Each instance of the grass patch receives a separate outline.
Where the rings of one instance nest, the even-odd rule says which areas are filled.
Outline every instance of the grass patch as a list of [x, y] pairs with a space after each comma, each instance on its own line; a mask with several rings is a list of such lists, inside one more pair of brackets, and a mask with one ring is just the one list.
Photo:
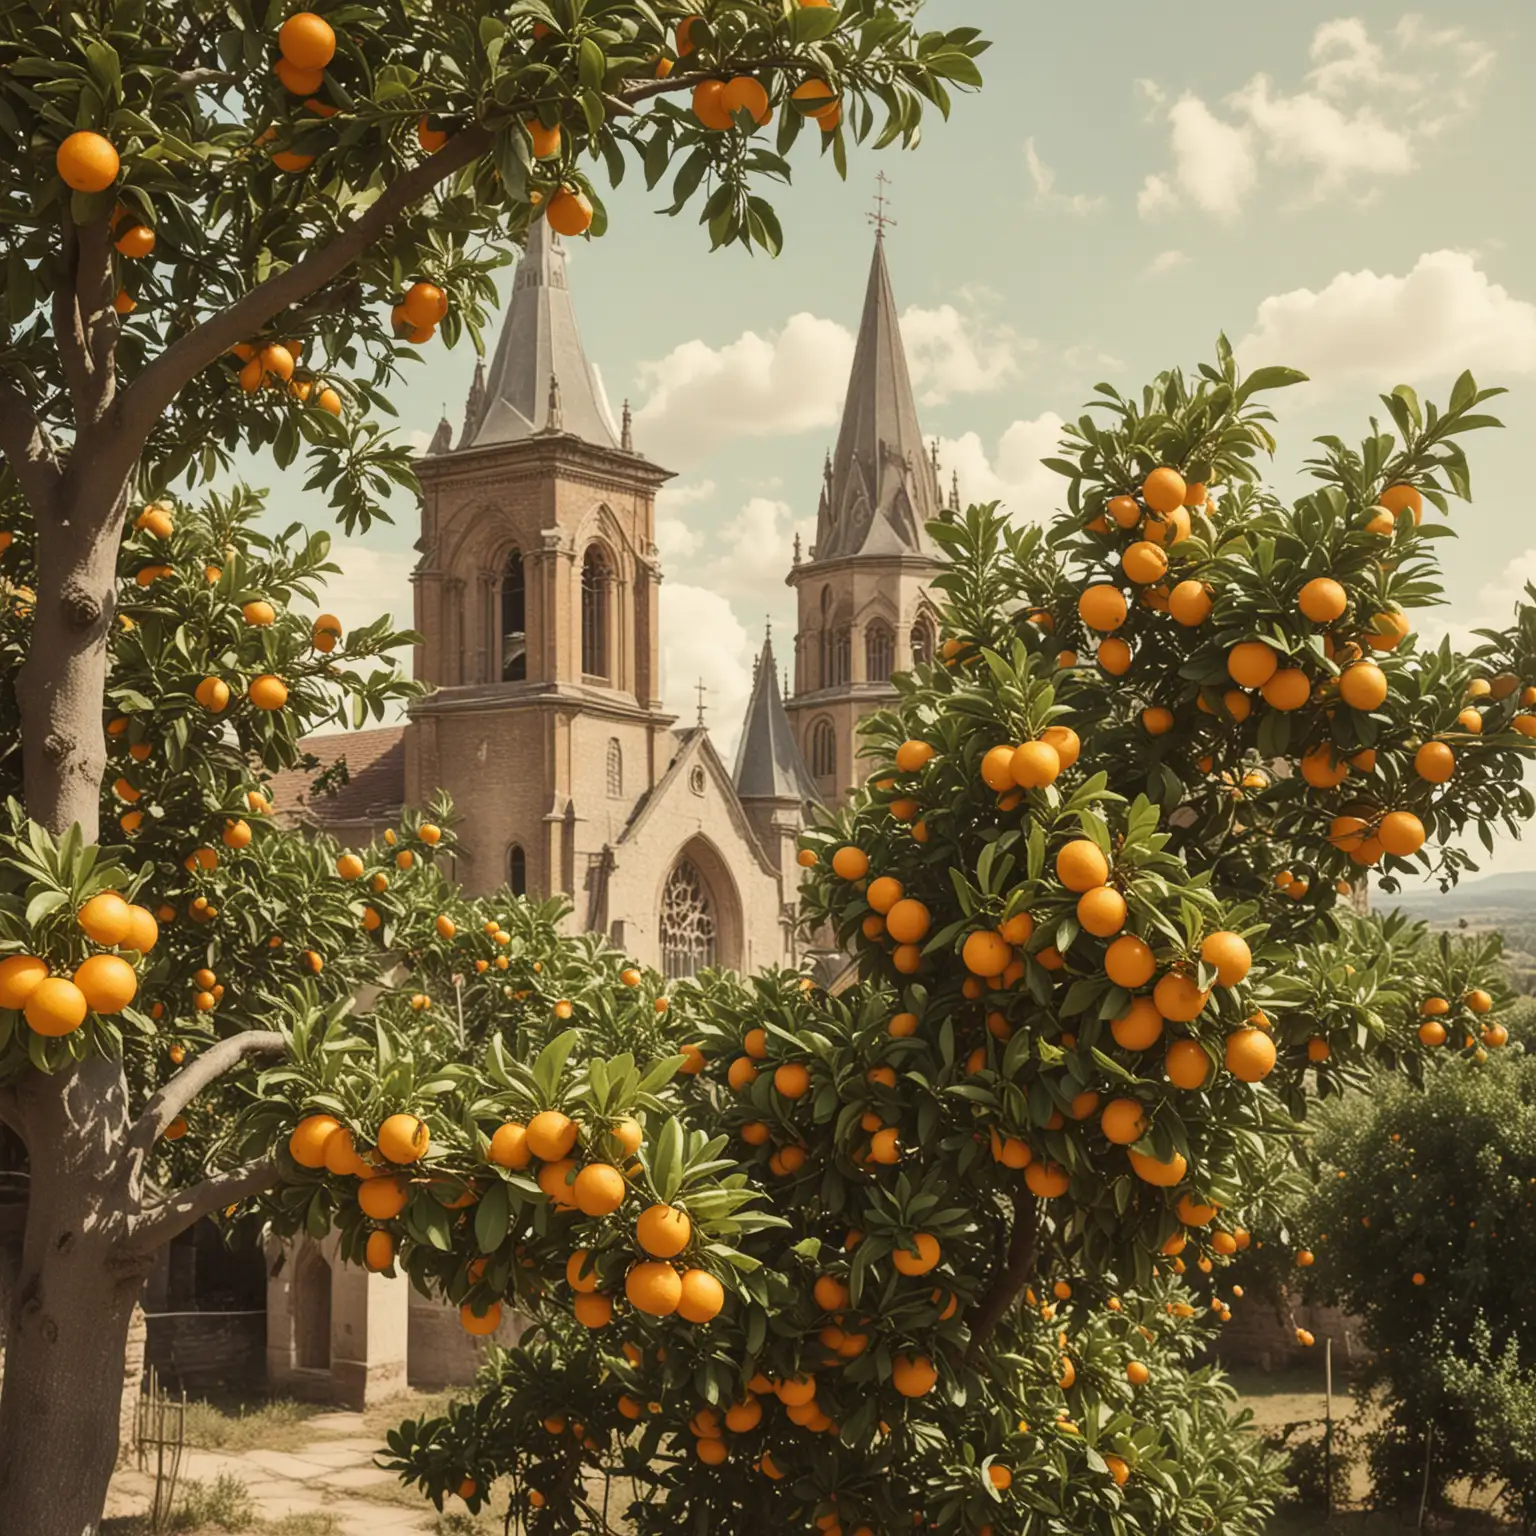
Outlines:
[[225, 1406], [202, 1400], [188, 1401], [186, 1409], [186, 1444], [197, 1448], [235, 1453], [255, 1449], [288, 1450], [308, 1444], [314, 1436], [305, 1427], [307, 1420], [327, 1410], [325, 1405], [284, 1399], [271, 1399]]

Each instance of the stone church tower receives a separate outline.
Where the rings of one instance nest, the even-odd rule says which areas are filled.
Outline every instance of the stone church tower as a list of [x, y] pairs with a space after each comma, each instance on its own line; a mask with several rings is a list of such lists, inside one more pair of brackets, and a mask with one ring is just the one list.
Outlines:
[[634, 451], [627, 416], [617, 429], [581, 343], [560, 243], [541, 219], [532, 225], [488, 375], [477, 374], [457, 448], [447, 448], [443, 430], [417, 468], [423, 494], [420, 560], [415, 572], [417, 676], [435, 691], [412, 706], [405, 742], [405, 802], [417, 805], [438, 786], [452, 793], [459, 813], [460, 877], [473, 892], [509, 886], [538, 899], [563, 892], [574, 902], [571, 928], [604, 932], [638, 958], [679, 976], [708, 963], [751, 968], [790, 958], [793, 892], [767, 812], [765, 847], [702, 723], [681, 731], [661, 708], [654, 497], [671, 475]]
[[835, 803], [860, 783], [858, 721], [897, 698], [890, 676], [932, 657], [937, 633], [936, 613], [928, 588], [942, 564], [924, 526], [942, 510], [936, 467], [923, 444], [885, 256], [882, 223], [877, 236], [837, 446], [824, 471], [815, 542], [804, 560], [797, 545], [788, 584], [796, 590], [798, 609], [794, 694], [787, 707], [795, 738], [822, 798]]

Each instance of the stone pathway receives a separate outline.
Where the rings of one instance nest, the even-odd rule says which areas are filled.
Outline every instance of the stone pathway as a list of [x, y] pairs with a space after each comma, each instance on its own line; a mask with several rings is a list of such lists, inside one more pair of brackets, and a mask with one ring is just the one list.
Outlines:
[[[182, 1478], [211, 1484], [223, 1475], [243, 1482], [261, 1518], [268, 1521], [295, 1514], [324, 1513], [333, 1516], [346, 1536], [420, 1536], [433, 1530], [436, 1513], [424, 1499], [407, 1504], [396, 1501], [408, 1496], [396, 1476], [373, 1465], [381, 1443], [366, 1434], [362, 1414], [330, 1411], [304, 1421], [314, 1440], [299, 1451], [256, 1449], [237, 1453], [189, 1449], [184, 1456]], [[153, 1490], [153, 1477], [130, 1468], [120, 1471], [113, 1482], [107, 1513], [120, 1516], [145, 1511]], [[379, 1493], [371, 1499], [363, 1491], [375, 1488]]]

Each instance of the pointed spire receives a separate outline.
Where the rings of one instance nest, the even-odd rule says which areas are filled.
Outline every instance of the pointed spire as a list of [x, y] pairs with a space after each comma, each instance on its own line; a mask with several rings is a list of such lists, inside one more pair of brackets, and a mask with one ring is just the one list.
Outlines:
[[632, 416], [630, 402], [627, 397], [622, 404], [621, 447], [625, 452], [633, 452]]
[[960, 511], [960, 494], [958, 474], [958, 469], [952, 471], [950, 501], [950, 510], [955, 511]]
[[[863, 554], [933, 553], [924, 527], [942, 509], [938, 481], [921, 433], [882, 238], [876, 238], [860, 328], [837, 445], [819, 509], [814, 556], [820, 560]], [[887, 218], [878, 231], [882, 237]]]
[[452, 447], [452, 427], [446, 415], [446, 407], [426, 451], [430, 455], [439, 455], [450, 451]]
[[696, 682], [696, 690], [698, 698], [697, 707], [697, 726], [702, 729], [705, 725], [705, 696], [708, 690], [702, 677]]
[[739, 798], [815, 802], [821, 798], [797, 745], [784, 707], [769, 627], [755, 668], [753, 688], [740, 738], [733, 777]]
[[567, 283], [564, 248], [542, 217], [529, 226], [526, 251], [518, 265], [498, 344], [483, 389], [484, 401], [467, 441], [474, 446], [519, 441], [541, 432], [564, 431], [600, 447], [618, 449], [620, 440], [598, 377], [585, 356]]
[[793, 547], [793, 565], [798, 566], [802, 561], [802, 541], [800, 533], [797, 531], [794, 536]]
[[484, 414], [486, 393], [486, 372], [484, 358], [478, 358], [472, 383], [467, 397], [464, 421], [458, 444], [460, 448], [468, 446], [474, 440]]

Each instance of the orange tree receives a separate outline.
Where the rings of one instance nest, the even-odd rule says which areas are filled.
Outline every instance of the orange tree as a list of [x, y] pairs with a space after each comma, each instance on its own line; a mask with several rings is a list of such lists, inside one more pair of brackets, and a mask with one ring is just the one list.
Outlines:
[[[613, 184], [634, 160], [653, 187], [672, 171], [670, 212], [696, 207], [712, 241], [777, 249], [781, 233], [762, 185], [788, 176], [788, 154], [801, 136], [843, 168], [849, 137], [915, 144], [925, 104], [949, 111], [949, 86], [974, 87], [983, 44], [973, 31], [919, 32], [913, 0], [853, 0], [841, 7], [787, 0], [528, 0], [367, 8], [104, 0], [76, 8], [8, 6], [0, 18], [0, 314], [0, 512], [16, 668], [7, 675], [0, 754], [23, 799], [11, 958], [30, 960], [3, 996], [10, 1043], [0, 1111], [27, 1145], [33, 1184], [8, 1316], [5, 1386], [0, 1402], [0, 1498], [28, 1530], [86, 1530], [97, 1516], [114, 1445], [109, 1406], [128, 1306], [165, 1224], [147, 1214], [143, 1136], [160, 1124], [126, 1077], [116, 1020], [130, 1022], [128, 929], [97, 922], [91, 993], [74, 983], [89, 933], [75, 918], [109, 884], [162, 904], [142, 865], [98, 851], [99, 796], [119, 779], [142, 794], [140, 779], [111, 756], [117, 716], [141, 722], [127, 744], [176, 767], [140, 823], [129, 799], [122, 834], [192, 844], [199, 915], [232, 925], [239, 901], [219, 902], [221, 876], [197, 841], [241, 820], [231, 751], [251, 764], [291, 754], [328, 636], [235, 613], [266, 595], [240, 569], [249, 540], [206, 561], [224, 572], [196, 604], [169, 487], [206, 485], [243, 450], [268, 448], [281, 469], [301, 454], [347, 529], [366, 528], [390, 487], [411, 481], [406, 452], [375, 424], [410, 348], [479, 331], [503, 244], [541, 216], [565, 236], [602, 235], [608, 222], [592, 171]], [[327, 921], [328, 902], [304, 895], [316, 864], [286, 851], [282, 923], [246, 914], [238, 931], [254, 946]], [[159, 648], [139, 695], [112, 698], [114, 643], [131, 594]], [[272, 1030], [242, 1030], [205, 1052], [166, 1106], [271, 1046]], [[214, 1028], [233, 1028], [253, 991], [230, 954], [208, 989]], [[43, 1435], [78, 1448], [78, 1475], [45, 1500]], [[365, 711], [386, 700], [387, 681], [340, 678]], [[119, 591], [120, 553], [131, 530], [139, 559], [131, 593]], [[165, 635], [165, 603], [187, 599], [190, 628]], [[218, 717], [220, 730], [186, 731], [198, 708]], [[187, 1211], [207, 1204], [208, 1191], [178, 1195]]]
[[[1364, 1385], [1374, 1390], [1387, 1417], [1365, 1437], [1378, 1499], [1410, 1503], [1429, 1485], [1437, 1504], [1454, 1481], [1499, 1486], [1510, 1513], [1527, 1520], [1536, 1504], [1536, 1472], [1529, 1427], [1536, 1402], [1532, 1365], [1536, 1337], [1512, 1276], [1522, 1273], [1531, 1250], [1531, 1209], [1536, 1180], [1536, 1068], [1524, 1051], [1498, 1052], [1503, 1026], [1456, 1007], [1429, 1017], [1446, 1020], [1461, 1051], [1419, 1088], [1391, 1076], [1374, 1076], [1367, 1094], [1349, 1094], [1319, 1120], [1316, 1177], [1291, 1205], [1292, 1253], [1310, 1257], [1290, 1281], [1310, 1297], [1341, 1305], [1363, 1322]], [[1420, 1005], [1473, 997], [1496, 938], [1455, 942], [1442, 936], [1425, 941], [1442, 963]]]
[[[1274, 1489], [1273, 1468], [1226, 1420], [1221, 1385], [1183, 1372], [1181, 1355], [1232, 1312], [1229, 1263], [1282, 1205], [1309, 1106], [1379, 1068], [1414, 1074], [1499, 1044], [1497, 958], [1475, 947], [1446, 959], [1354, 907], [1359, 881], [1465, 868], [1459, 833], [1530, 814], [1520, 755], [1536, 723], [1536, 667], [1527, 614], [1469, 658], [1415, 644], [1408, 614], [1440, 599], [1429, 541], [1447, 530], [1424, 511], [1468, 490], [1457, 434], [1480, 424], [1484, 393], [1463, 378], [1443, 412], [1399, 389], [1387, 399], [1400, 436], [1376, 429], [1359, 452], [1326, 441], [1314, 489], [1289, 507], [1261, 482], [1257, 458], [1272, 447], [1261, 392], [1299, 380], [1283, 368], [1240, 378], [1226, 348], [1193, 379], [1170, 373], [1130, 400], [1109, 391], [1068, 435], [1068, 509], [1049, 529], [1013, 527], [988, 507], [932, 525], [947, 554], [941, 658], [898, 682], [899, 704], [868, 723], [869, 781], [853, 802], [803, 838], [808, 919], [831, 924], [857, 956], [857, 980], [833, 997], [794, 977], [708, 978], [676, 997], [689, 1022], [692, 1124], [730, 1136], [699, 1148], [771, 1193], [777, 1224], [741, 1236], [734, 1256], [647, 1226], [652, 1197], [689, 1216], [693, 1198], [675, 1176], [606, 1214], [566, 1214], [584, 1256], [559, 1276], [560, 1244], [523, 1246], [509, 1292], [542, 1323], [538, 1340], [497, 1359], [477, 1399], [395, 1434], [395, 1465], [437, 1498], [506, 1476], [529, 1531], [578, 1531], [606, 1518], [590, 1493], [593, 1466], [637, 1480], [636, 1528], [812, 1529], [882, 1536], [913, 1525], [964, 1532], [1258, 1530]], [[699, 1308], [688, 1283], [703, 1268], [725, 1283]]]

